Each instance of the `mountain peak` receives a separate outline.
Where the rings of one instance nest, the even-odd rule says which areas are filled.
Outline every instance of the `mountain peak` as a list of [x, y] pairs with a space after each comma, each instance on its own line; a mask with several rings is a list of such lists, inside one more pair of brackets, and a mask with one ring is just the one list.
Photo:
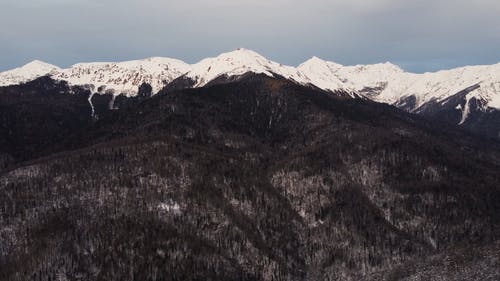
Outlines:
[[262, 55], [252, 50], [247, 49], [243, 48], [239, 48], [237, 49], [229, 52], [223, 53], [216, 57], [215, 59], [223, 59], [227, 60], [230, 59], [235, 60], [246, 63], [255, 63], [255, 61], [264, 62], [268, 62], [269, 60]]
[[258, 54], [258, 53], [252, 50], [245, 48], [238, 48], [236, 49], [231, 52], [228, 53], [241, 53], [254, 54]]
[[43, 73], [45, 74], [51, 72], [51, 71], [60, 69], [59, 67], [39, 60], [34, 60], [16, 69], [15, 70], [31, 72], [38, 73]]
[[35, 60], [32, 61], [24, 65], [23, 67], [32, 67], [36, 66], [41, 67], [39, 66], [45, 67], [56, 68], [60, 68], [56, 66], [45, 62], [40, 60], [35, 59]]
[[254, 51], [243, 48], [240, 48], [230, 52], [223, 53], [216, 57], [204, 59], [198, 63], [191, 66], [191, 70], [188, 74], [188, 76], [197, 82], [196, 87], [202, 86], [214, 79], [222, 75], [232, 76], [235, 75], [241, 75], [248, 72], [261, 73], [271, 76], [275, 73], [294, 80], [296, 81], [300, 78], [298, 72], [295, 68], [279, 64], [268, 59]]
[[54, 71], [61, 69], [54, 65], [46, 63], [42, 61], [38, 60], [34, 60], [18, 68], [0, 73], [0, 86], [5, 86], [18, 84], [27, 82], [42, 76], [49, 74]]
[[312, 56], [311, 58], [306, 61], [307, 62], [321, 62], [323, 63], [328, 62], [326, 60], [322, 59], [317, 56]]
[[298, 69], [303, 68], [320, 67], [322, 67], [339, 68], [344, 66], [338, 63], [325, 60], [322, 59], [316, 56], [314, 56], [312, 57], [300, 65], [299, 65]]
[[241, 48], [237, 48], [237, 49], [233, 51], [238, 52], [255, 52], [253, 51], [252, 50], [240, 47]]
[[326, 61], [316, 56], [311, 57], [309, 60], [305, 61], [307, 62], [318, 62], [325, 63]]
[[384, 63], [381, 63], [375, 64], [372, 66], [378, 66], [385, 69], [397, 72], [405, 72], [400, 66], [392, 63], [388, 61]]
[[158, 63], [165, 63], [163, 64], [171, 63], [175, 63], [188, 65], [184, 61], [177, 59], [166, 57], [149, 57], [147, 58], [142, 60], [142, 61]]

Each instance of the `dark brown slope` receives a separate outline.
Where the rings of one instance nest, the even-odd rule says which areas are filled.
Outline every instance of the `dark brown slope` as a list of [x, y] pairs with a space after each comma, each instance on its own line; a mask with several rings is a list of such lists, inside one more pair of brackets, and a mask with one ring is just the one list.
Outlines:
[[493, 143], [484, 143], [460, 131], [446, 130], [387, 106], [359, 100], [345, 99], [283, 80], [251, 75], [236, 82], [166, 94], [142, 101], [137, 106], [119, 111], [98, 121], [90, 128], [53, 147], [50, 151], [63, 151], [2, 174], [0, 181], [0, 218], [0, 280], [53, 280], [60, 277], [75, 280], [344, 280], [375, 279], [409, 262], [423, 262], [428, 254], [444, 255], [456, 247], [472, 247], [494, 243], [500, 236], [500, 198], [498, 152]]
[[38, 152], [55, 143], [59, 142], [69, 135], [91, 123], [91, 109], [88, 102], [88, 93], [78, 88], [71, 94], [72, 89], [64, 82], [57, 83], [46, 76], [29, 83], [7, 87], [0, 87], [0, 170], [13, 162], [32, 158]]
[[59, 144], [64, 141], [70, 136], [78, 132], [85, 131], [98, 119], [104, 118], [111, 113], [111, 108], [131, 108], [139, 101], [148, 98], [148, 86], [150, 96], [151, 88], [147, 83], [140, 87], [141, 91], [137, 97], [130, 98], [120, 95], [113, 99], [111, 94], [96, 94], [91, 97], [92, 107], [89, 101], [91, 91], [87, 87], [71, 86], [63, 81], [56, 81], [48, 77], [42, 77], [23, 84], [0, 87], [0, 170], [14, 166], [20, 162], [30, 160], [56, 152], [56, 147], [66, 149]]

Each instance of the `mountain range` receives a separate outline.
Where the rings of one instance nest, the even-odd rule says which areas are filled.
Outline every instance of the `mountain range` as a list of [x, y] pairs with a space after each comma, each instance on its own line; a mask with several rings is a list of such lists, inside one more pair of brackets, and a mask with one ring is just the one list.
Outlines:
[[495, 66], [474, 67], [428, 74], [410, 74], [391, 64], [348, 67], [314, 58], [296, 68], [269, 61], [253, 51], [241, 49], [190, 65], [173, 59], [155, 58], [132, 62], [79, 64], [65, 70], [39, 61], [1, 74], [0, 99], [0, 281], [97, 280], [189, 280], [302, 281], [339, 280], [343, 281], [414, 280], [500, 280], [500, 144], [495, 136], [498, 131]]
[[114, 95], [136, 96], [142, 83], [148, 83], [152, 88], [152, 94], [156, 94], [166, 86], [179, 79], [190, 80], [188, 84], [183, 83], [184, 87], [201, 87], [216, 79], [244, 74], [249, 72], [266, 74], [271, 77], [277, 75], [304, 85], [311, 85], [327, 91], [343, 91], [348, 93], [354, 98], [366, 98], [375, 101], [390, 104], [409, 112], [441, 119], [450, 123], [461, 126], [473, 132], [493, 138], [500, 138], [500, 113], [500, 64], [465, 67], [431, 73], [418, 74], [406, 72], [396, 65], [389, 63], [367, 65], [345, 66], [313, 57], [297, 67], [287, 66], [272, 61], [253, 51], [241, 48], [234, 51], [222, 54], [214, 58], [208, 58], [191, 65], [175, 59], [156, 57], [140, 60], [120, 62], [79, 63], [65, 69], [39, 61], [34, 61], [16, 69], [0, 73], [0, 86], [14, 85], [32, 80], [41, 76], [47, 75], [56, 80], [66, 81], [71, 85], [88, 86], [96, 93], [106, 93]]

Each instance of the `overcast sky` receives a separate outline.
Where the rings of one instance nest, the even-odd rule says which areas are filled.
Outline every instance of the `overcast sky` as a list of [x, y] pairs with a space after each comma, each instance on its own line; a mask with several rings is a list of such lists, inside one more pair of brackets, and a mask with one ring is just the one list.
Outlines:
[[64, 67], [82, 61], [118, 61], [157, 56], [173, 57], [192, 63], [208, 56], [212, 56], [241, 47], [252, 49], [269, 58], [285, 64], [297, 65], [314, 55], [343, 64], [364, 64], [390, 61], [410, 71], [421, 72], [474, 64], [491, 64], [500, 62], [500, 0], [495, 0], [0, 0], [0, 71], [19, 66], [34, 59], [38, 59]]

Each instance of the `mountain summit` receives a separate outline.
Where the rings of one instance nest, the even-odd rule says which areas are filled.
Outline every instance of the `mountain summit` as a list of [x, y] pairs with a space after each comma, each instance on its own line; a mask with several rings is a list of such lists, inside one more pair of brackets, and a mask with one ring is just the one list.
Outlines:
[[54, 71], [60, 70], [60, 68], [54, 65], [43, 62], [38, 60], [37, 59], [18, 68], [0, 73], [0, 86], [5, 86], [18, 84], [30, 81], [42, 76], [48, 75]]
[[230, 76], [242, 75], [248, 72], [259, 73], [265, 74], [271, 77], [276, 74], [300, 83], [306, 83], [310, 81], [295, 68], [290, 66], [285, 66], [276, 62], [274, 62], [255, 52], [244, 48], [240, 48], [234, 51], [222, 54], [214, 58], [207, 58], [191, 66], [192, 70], [187, 75], [191, 78], [195, 79], [196, 83], [196, 87], [200, 87], [217, 78], [223, 75]]

